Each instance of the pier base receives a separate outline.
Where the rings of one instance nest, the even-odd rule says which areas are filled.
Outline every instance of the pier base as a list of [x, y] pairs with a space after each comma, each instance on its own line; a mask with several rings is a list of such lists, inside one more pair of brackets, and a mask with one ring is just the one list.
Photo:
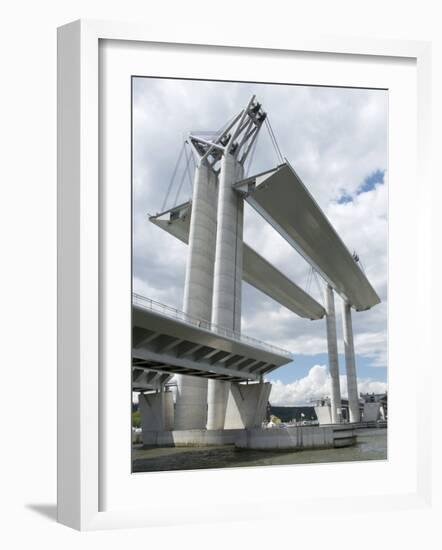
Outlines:
[[320, 425], [327, 425], [332, 423], [331, 406], [326, 404], [325, 405], [319, 406], [315, 406], [314, 408], [318, 421]]
[[225, 424], [225, 429], [239, 429], [260, 427], [265, 418], [268, 400], [270, 395], [271, 387], [271, 383], [266, 383], [244, 384], [231, 384], [227, 405]]
[[173, 429], [174, 413], [173, 397], [172, 392], [166, 391], [168, 392], [163, 392], [148, 394], [139, 394], [139, 406], [143, 438], [143, 443], [145, 443], [144, 438], [147, 433], [151, 431], [167, 431]]
[[331, 425], [327, 426], [290, 426], [278, 428], [263, 428], [216, 430], [180, 430], [157, 432], [158, 431], [143, 432], [143, 446], [168, 447], [200, 447], [234, 445], [240, 449], [271, 450], [281, 450], [288, 449], [295, 450], [333, 448], [353, 445], [356, 440], [355, 430], [349, 425]]
[[171, 447], [199, 447], [214, 446], [231, 445], [235, 443], [239, 430], [216, 430], [195, 429], [191, 430], [177, 430], [166, 432], [150, 431], [143, 434], [143, 444], [146, 446]]
[[364, 406], [362, 416], [362, 422], [377, 422], [381, 418], [381, 414], [380, 410], [382, 404], [374, 402], [375, 403], [364, 403]]

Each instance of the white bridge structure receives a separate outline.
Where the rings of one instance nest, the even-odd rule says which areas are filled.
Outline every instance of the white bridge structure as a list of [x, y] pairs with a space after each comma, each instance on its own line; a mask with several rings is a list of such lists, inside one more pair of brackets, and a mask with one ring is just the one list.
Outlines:
[[[316, 321], [325, 317], [326, 325], [331, 391], [328, 423], [341, 423], [341, 404], [334, 293], [341, 297], [350, 422], [360, 422], [360, 417], [351, 310], [364, 311], [381, 302], [367, 278], [295, 171], [287, 161], [266, 172], [244, 178], [244, 165], [252, 152], [262, 125], [268, 125], [267, 116], [254, 96], [222, 131], [208, 139], [205, 132], [190, 134], [188, 138], [196, 161], [192, 199], [149, 218], [152, 223], [188, 245], [183, 312], [137, 295], [133, 296], [133, 389], [140, 392], [141, 417], [151, 430], [221, 430], [259, 427], [264, 417], [271, 386], [263, 377], [273, 370], [292, 361], [292, 354], [241, 334], [241, 287], [244, 280], [303, 319]], [[325, 282], [324, 305], [320, 303], [243, 241], [243, 218], [244, 200], [248, 203], [306, 260]], [[173, 374], [176, 378], [176, 404], [174, 409], [170, 392], [165, 391]]]

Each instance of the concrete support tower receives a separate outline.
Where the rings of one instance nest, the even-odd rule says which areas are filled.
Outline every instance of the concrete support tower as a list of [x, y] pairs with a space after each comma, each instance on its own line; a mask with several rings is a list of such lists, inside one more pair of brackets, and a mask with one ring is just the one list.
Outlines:
[[346, 370], [349, 405], [350, 422], [360, 422], [360, 415], [358, 391], [355, 358], [352, 323], [351, 312], [351, 306], [343, 299], [342, 305], [343, 332]]
[[[199, 256], [196, 260], [194, 270], [189, 266], [186, 287], [190, 289], [185, 301], [185, 309], [195, 315], [207, 319], [209, 296], [213, 296], [211, 303], [211, 322], [217, 325], [239, 333], [241, 320], [241, 298], [243, 247], [243, 199], [234, 192], [231, 185], [243, 178], [244, 164], [254, 144], [261, 126], [267, 116], [253, 96], [246, 107], [232, 120], [224, 130], [211, 141], [200, 135], [190, 135], [189, 140], [199, 161], [200, 166], [206, 165], [209, 171], [205, 177], [210, 183], [219, 171], [218, 181], [217, 204], [212, 206], [210, 211], [205, 211], [198, 237], [192, 236], [192, 228], [195, 220], [201, 216], [202, 210], [192, 207], [192, 222], [190, 238], [195, 243], [194, 248], [189, 251], [189, 260], [193, 259], [198, 247]], [[207, 429], [224, 429], [226, 410], [230, 386], [229, 382], [209, 380], [207, 403]], [[204, 286], [204, 308], [195, 312], [192, 305], [195, 299], [201, 300], [199, 294]], [[195, 292], [191, 295], [192, 285], [190, 281], [195, 281]], [[201, 388], [198, 394], [202, 403], [203, 395]], [[182, 424], [177, 421], [177, 429], [181, 429]], [[197, 400], [193, 396], [192, 409]], [[212, 275], [213, 287], [208, 281]], [[211, 192], [210, 199], [214, 198], [215, 194]], [[215, 228], [212, 221], [216, 219]], [[203, 417], [198, 417], [199, 423]], [[204, 382], [197, 382], [202, 386]]]
[[341, 397], [339, 371], [339, 367], [337, 343], [336, 318], [335, 312], [334, 291], [328, 283], [325, 291], [326, 313], [326, 324], [328, 353], [329, 369], [331, 380], [331, 422], [334, 424], [341, 422]]
[[[241, 297], [243, 250], [243, 200], [232, 188], [232, 184], [242, 179], [243, 169], [232, 153], [226, 152], [222, 158], [219, 178], [218, 201], [218, 220], [214, 276], [212, 322], [216, 325], [240, 332], [241, 318]], [[207, 429], [223, 429], [225, 420], [227, 404], [230, 386], [230, 382], [209, 380], [208, 389], [208, 412]]]
[[[216, 236], [217, 182], [217, 176], [204, 160], [196, 169], [193, 188], [192, 211], [189, 239], [189, 244], [185, 283], [183, 308], [186, 313], [200, 319], [210, 321], [212, 312], [212, 302]], [[205, 429], [207, 419], [207, 379], [193, 376], [177, 375], [177, 388], [175, 422], [175, 429], [179, 430], [192, 429]]]

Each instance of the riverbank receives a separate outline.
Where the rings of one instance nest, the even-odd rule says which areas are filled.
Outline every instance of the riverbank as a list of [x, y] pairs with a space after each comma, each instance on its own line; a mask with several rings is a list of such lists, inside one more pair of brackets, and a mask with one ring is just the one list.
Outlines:
[[385, 460], [387, 456], [387, 429], [383, 428], [357, 430], [357, 444], [351, 447], [313, 450], [289, 451], [267, 451], [261, 450], [239, 449], [232, 445], [191, 448], [169, 447], [144, 448], [140, 445], [134, 445], [132, 453], [134, 473], [141, 472], [185, 470], [262, 466], [356, 461], [377, 460]]

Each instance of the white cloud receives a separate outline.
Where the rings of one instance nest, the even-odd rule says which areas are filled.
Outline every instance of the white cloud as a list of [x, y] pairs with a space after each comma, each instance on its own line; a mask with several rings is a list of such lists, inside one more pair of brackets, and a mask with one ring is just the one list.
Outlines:
[[[315, 365], [309, 370], [308, 374], [304, 377], [285, 384], [279, 380], [272, 382], [272, 387], [269, 401], [273, 405], [286, 406], [305, 405], [322, 398], [330, 395], [330, 378], [326, 365]], [[387, 391], [387, 383], [367, 378], [363, 379], [358, 379], [358, 393], [364, 393], [368, 392], [381, 393]], [[341, 397], [348, 398], [346, 377], [342, 374], [340, 377]]]
[[[316, 365], [311, 368], [306, 376], [289, 383], [283, 383], [281, 380], [271, 381], [272, 387], [269, 400], [272, 405], [279, 406], [298, 406], [311, 404], [311, 402], [330, 395], [330, 378], [326, 365]], [[382, 393], [387, 391], [387, 383], [374, 380], [370, 378], [358, 378], [358, 393]], [[348, 398], [347, 387], [347, 383], [345, 375], [340, 375], [341, 397]], [[132, 399], [133, 403], [138, 403], [138, 393], [133, 392]], [[175, 400], [176, 387], [171, 388]], [[175, 381], [173, 377], [171, 382]]]

